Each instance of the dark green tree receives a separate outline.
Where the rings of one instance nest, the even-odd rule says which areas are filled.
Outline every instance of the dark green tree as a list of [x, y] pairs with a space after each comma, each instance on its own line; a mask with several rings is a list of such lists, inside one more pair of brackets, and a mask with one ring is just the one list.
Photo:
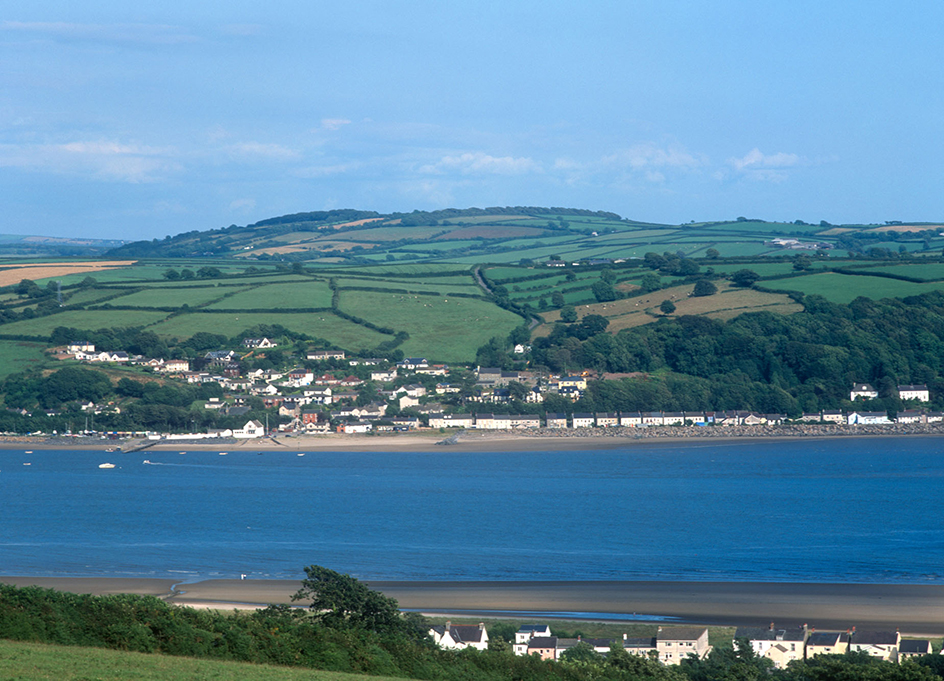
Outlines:
[[674, 313], [676, 310], [676, 306], [671, 300], [667, 299], [660, 304], [660, 311], [664, 314], [668, 315]]
[[706, 279], [702, 279], [697, 281], [694, 287], [692, 295], [696, 297], [700, 297], [709, 296], [717, 293], [717, 288], [714, 283]]
[[737, 271], [730, 275], [730, 279], [735, 285], [743, 287], [750, 287], [760, 279], [760, 275], [752, 270], [748, 269], [743, 269]]
[[577, 318], [577, 313], [575, 309], [571, 304], [560, 309], [560, 317], [561, 321], [567, 323], [571, 323], [576, 322]]
[[370, 589], [353, 577], [316, 565], [305, 567], [306, 578], [302, 582], [302, 586], [292, 597], [292, 601], [308, 601], [314, 618], [331, 627], [342, 628], [346, 626], [384, 633], [404, 632], [406, 628], [400, 614], [397, 601]]

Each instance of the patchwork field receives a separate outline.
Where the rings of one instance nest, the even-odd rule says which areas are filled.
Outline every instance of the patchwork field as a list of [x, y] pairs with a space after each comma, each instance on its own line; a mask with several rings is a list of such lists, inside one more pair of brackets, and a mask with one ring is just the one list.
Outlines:
[[35, 281], [54, 278], [62, 278], [81, 275], [80, 279], [93, 273], [98, 273], [108, 269], [126, 268], [134, 263], [132, 261], [100, 261], [96, 262], [56, 263], [42, 263], [4, 264], [0, 270], [0, 286], [6, 286], [18, 283], [25, 278]]
[[378, 325], [410, 332], [410, 337], [401, 347], [406, 355], [426, 356], [448, 362], [469, 361], [474, 359], [476, 350], [494, 336], [505, 336], [514, 328], [524, 322], [522, 318], [489, 302], [478, 299], [437, 297], [361, 291], [341, 291], [340, 309]]
[[326, 282], [310, 280], [293, 283], [268, 284], [242, 290], [208, 306], [208, 309], [284, 309], [325, 308], [331, 306], [332, 292]]
[[368, 349], [390, 340], [391, 336], [382, 334], [339, 317], [329, 312], [306, 314], [278, 313], [195, 313], [175, 316], [148, 329], [166, 337], [187, 338], [202, 330], [229, 336], [234, 336], [248, 329], [261, 324], [283, 326], [293, 331], [324, 339], [347, 350]]
[[20, 372], [32, 368], [43, 365], [48, 359], [44, 352], [46, 346], [40, 343], [0, 340], [0, 379], [12, 373]]
[[769, 282], [768, 287], [800, 292], [806, 295], [821, 295], [835, 303], [848, 303], [860, 296], [875, 299], [912, 296], [932, 291], [944, 290], [944, 282], [934, 283], [915, 283], [881, 277], [855, 276], [830, 272]]
[[180, 307], [185, 304], [191, 307], [201, 305], [221, 297], [231, 290], [218, 288], [214, 286], [203, 286], [205, 287], [165, 288], [152, 288], [109, 300], [108, 304], [118, 306], [149, 307]]
[[169, 316], [167, 312], [139, 310], [69, 310], [57, 314], [18, 321], [0, 325], [0, 334], [7, 335], [47, 336], [57, 327], [62, 326], [88, 330], [96, 330], [101, 328], [146, 326], [160, 321]]
[[[608, 331], [614, 332], [624, 329], [651, 323], [665, 316], [658, 308], [664, 300], [671, 300], [676, 307], [676, 311], [668, 316], [701, 315], [721, 319], [728, 319], [747, 312], [768, 311], [780, 314], [792, 314], [803, 309], [801, 305], [794, 303], [787, 295], [766, 293], [750, 289], [731, 288], [723, 284], [719, 288], [719, 293], [710, 296], [690, 297], [693, 285], [689, 284], [660, 290], [640, 296], [612, 302], [581, 305], [576, 308], [578, 319], [590, 314], [602, 315], [610, 321]], [[561, 315], [556, 310], [542, 315], [549, 324], [559, 321]], [[539, 328], [538, 336], [550, 333], [549, 325]]]

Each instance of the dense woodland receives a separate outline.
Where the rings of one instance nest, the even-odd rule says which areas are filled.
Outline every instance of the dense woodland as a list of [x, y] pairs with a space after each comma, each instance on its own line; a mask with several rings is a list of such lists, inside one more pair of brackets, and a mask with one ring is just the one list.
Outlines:
[[[559, 323], [549, 337], [535, 339], [532, 345], [532, 364], [561, 372], [591, 369], [601, 372], [641, 372], [646, 376], [590, 383], [587, 396], [572, 408], [578, 411], [696, 410], [744, 409], [792, 415], [824, 409], [850, 408], [849, 389], [854, 382], [870, 382], [879, 390], [880, 399], [856, 407], [895, 412], [905, 407], [896, 397], [897, 384], [929, 384], [936, 409], [944, 405], [944, 293], [936, 292], [902, 300], [858, 298], [848, 305], [833, 304], [818, 296], [803, 297], [804, 312], [788, 316], [762, 312], [744, 314], [726, 322], [699, 316], [682, 316], [611, 334], [606, 331], [607, 320], [594, 314], [572, 324]], [[480, 364], [509, 363], [513, 360], [497, 350], [503, 343], [493, 342], [479, 350]]]
[[769, 660], [755, 656], [747, 642], [716, 646], [705, 660], [687, 660], [674, 667], [626, 653], [619, 644], [604, 657], [587, 646], [576, 646], [559, 662], [512, 655], [508, 640], [514, 632], [493, 630], [488, 651], [449, 651], [437, 649], [427, 635], [429, 625], [418, 613], [400, 614], [395, 601], [368, 589], [355, 579], [318, 566], [310, 566], [296, 596], [311, 612], [274, 605], [260, 611], [224, 613], [172, 606], [157, 598], [128, 595], [100, 597], [62, 593], [42, 588], [0, 585], [0, 638], [65, 645], [89, 646], [150, 653], [251, 662], [442, 681], [522, 681], [554, 679], [565, 681], [633, 681], [638, 680], [697, 681], [770, 679], [774, 681], [820, 681], [847, 679], [883, 681], [931, 681], [942, 678], [944, 657], [935, 654], [897, 664], [880, 661], [864, 653], [817, 657], [809, 661], [793, 662], [787, 670], [772, 670]]

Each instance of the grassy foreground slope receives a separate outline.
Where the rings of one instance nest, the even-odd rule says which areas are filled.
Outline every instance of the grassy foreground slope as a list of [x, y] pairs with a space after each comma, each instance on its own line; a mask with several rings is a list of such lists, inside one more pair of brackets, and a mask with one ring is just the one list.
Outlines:
[[382, 681], [391, 678], [236, 662], [207, 660], [93, 648], [51, 645], [0, 640], [0, 679], [65, 681], [80, 680], [191, 681], [198, 679], [213, 679], [217, 681], [269, 681], [367, 681]]

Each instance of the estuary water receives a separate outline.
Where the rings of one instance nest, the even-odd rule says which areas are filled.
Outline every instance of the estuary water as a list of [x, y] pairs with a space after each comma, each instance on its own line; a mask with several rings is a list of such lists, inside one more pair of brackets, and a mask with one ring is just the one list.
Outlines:
[[[144, 452], [129, 454], [88, 451], [0, 451], [0, 575], [169, 577], [184, 580], [219, 577], [298, 578], [304, 565], [319, 564], [365, 579], [453, 580], [711, 580], [912, 583], [944, 582], [944, 437], [881, 437], [824, 440], [658, 443], [629, 443], [625, 448], [589, 451], [461, 453], [447, 448], [432, 453], [280, 452]], [[105, 460], [117, 465], [113, 470], [97, 468]]]

